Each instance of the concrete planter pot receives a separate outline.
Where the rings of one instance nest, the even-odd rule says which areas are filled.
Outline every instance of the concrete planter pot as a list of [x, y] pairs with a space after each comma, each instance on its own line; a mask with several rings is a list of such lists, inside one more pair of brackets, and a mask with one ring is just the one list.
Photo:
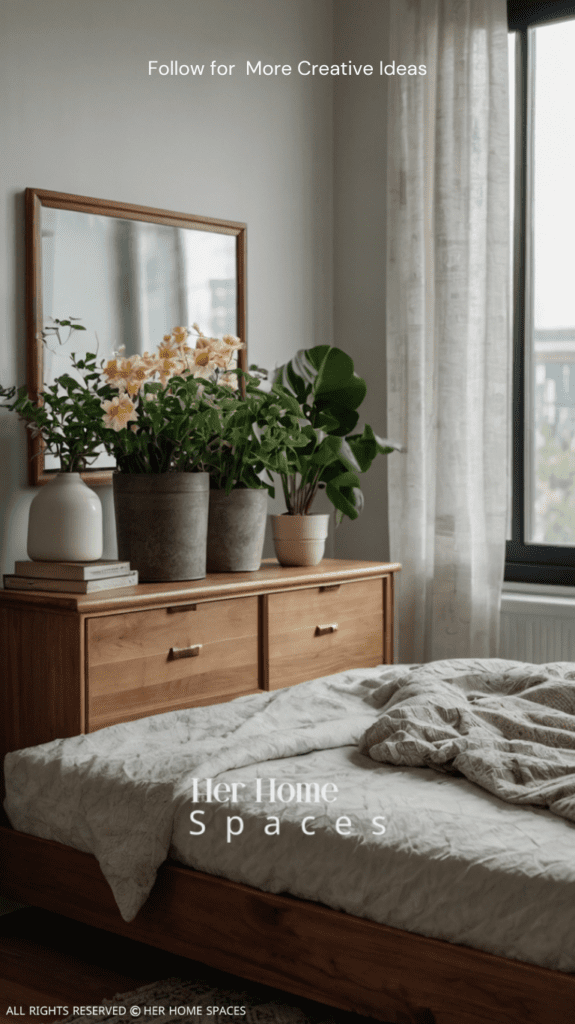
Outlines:
[[317, 565], [323, 558], [325, 547], [325, 542], [328, 534], [330, 514], [306, 515], [295, 515], [285, 514], [271, 516], [273, 537], [276, 556], [281, 565], [288, 566], [296, 566]]
[[227, 496], [223, 490], [210, 490], [210, 500], [207, 551], [207, 572], [242, 572], [259, 570], [261, 563], [267, 514], [267, 505], [268, 493], [266, 489], [235, 488]]
[[205, 473], [130, 474], [114, 473], [113, 478], [114, 500], [119, 559], [129, 561], [132, 568], [138, 570], [140, 582], [161, 582], [200, 579], [206, 577], [206, 549], [209, 495], [209, 475]]

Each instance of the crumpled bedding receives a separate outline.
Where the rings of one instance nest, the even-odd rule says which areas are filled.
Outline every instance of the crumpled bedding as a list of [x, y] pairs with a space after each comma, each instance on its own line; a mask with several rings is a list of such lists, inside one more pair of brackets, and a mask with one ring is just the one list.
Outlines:
[[350, 744], [355, 745], [378, 713], [368, 700], [372, 689], [379, 684], [380, 669], [366, 669], [324, 678], [287, 689], [239, 698], [228, 703], [167, 713], [10, 753], [5, 756], [6, 799], [3, 806], [14, 829], [61, 842], [96, 856], [124, 919], [130, 922], [144, 903], [154, 883], [157, 870], [169, 854], [174, 818], [182, 801], [188, 798], [193, 778], [213, 778], [223, 772], [247, 765]]
[[[535, 666], [495, 659], [439, 662], [426, 666], [386, 666], [348, 671], [283, 690], [240, 698], [225, 704], [173, 712], [14, 752], [6, 756], [6, 811], [13, 827], [96, 855], [126, 921], [133, 918], [151, 890], [158, 867], [168, 854], [195, 868], [274, 892], [286, 892], [399, 928], [562, 970], [575, 971], [575, 826], [540, 807], [511, 806], [455, 773], [380, 762], [359, 752], [358, 745], [406, 696], [406, 687], [397, 683], [406, 676], [415, 686], [423, 669], [432, 674], [428, 684], [454, 690], [452, 679], [486, 673], [495, 686], [496, 678], [515, 682], [521, 672], [537, 687], [536, 676], [569, 683], [575, 672], [573, 663]], [[254, 801], [254, 784], [270, 780], [338, 782], [338, 802], [312, 806]], [[193, 795], [193, 778], [245, 783], [240, 804], [212, 803]], [[226, 816], [241, 816], [245, 824], [242, 834], [225, 842]], [[282, 835], [272, 836], [263, 830], [269, 815], [278, 816]], [[204, 834], [191, 827], [190, 812], [203, 811]], [[349, 836], [342, 836], [335, 823], [342, 814], [352, 822]], [[303, 835], [300, 819], [313, 814], [312, 835]], [[384, 818], [386, 831], [373, 827], [374, 818]]]
[[443, 772], [458, 773], [507, 802], [542, 806], [571, 821], [575, 821], [575, 664], [541, 666], [508, 663], [506, 667], [496, 668], [488, 661], [472, 668], [454, 662], [446, 669], [436, 663], [393, 669], [371, 698], [382, 709], [378, 720], [368, 728], [360, 743], [359, 750], [377, 761], [397, 765], [430, 767]]

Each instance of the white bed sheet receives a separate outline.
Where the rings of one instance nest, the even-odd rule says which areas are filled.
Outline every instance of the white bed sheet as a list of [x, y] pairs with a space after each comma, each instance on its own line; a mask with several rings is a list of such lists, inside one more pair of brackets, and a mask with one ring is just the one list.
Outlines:
[[[284, 892], [390, 926], [560, 970], [575, 971], [575, 826], [543, 810], [510, 806], [464, 779], [440, 775], [432, 770], [378, 765], [348, 746], [252, 766], [218, 775], [217, 782], [244, 782], [253, 798], [257, 776], [264, 780], [338, 782], [337, 801], [329, 806], [260, 804], [251, 799], [235, 806], [189, 802], [180, 808], [175, 824], [171, 856], [190, 867], [276, 893]], [[227, 816], [242, 818], [244, 831], [227, 842]], [[280, 836], [265, 835], [266, 815], [280, 818]], [[334, 830], [338, 817], [350, 818], [352, 834], [345, 838]], [[203, 835], [190, 821], [191, 810], [203, 809]], [[315, 820], [305, 824], [315, 835], [303, 835], [302, 818], [313, 815]], [[372, 821], [384, 817], [385, 835], [375, 835], [381, 828]]]
[[[388, 925], [564, 971], [575, 971], [575, 826], [545, 810], [509, 805], [465, 780], [422, 769], [382, 765], [358, 753], [356, 744], [380, 711], [370, 705], [370, 692], [398, 668], [382, 667], [343, 673], [272, 694], [238, 699], [228, 704], [171, 713], [6, 755], [7, 813], [15, 828], [95, 853], [128, 920], [148, 893], [157, 868], [168, 852], [188, 866], [273, 892], [285, 892]], [[256, 779], [262, 779], [262, 798], [269, 790], [270, 782], [337, 784], [336, 800], [314, 804], [257, 801]], [[195, 801], [193, 778], [199, 778], [199, 797], [209, 776], [216, 783], [237, 783], [238, 804]], [[348, 817], [350, 823], [348, 837], [337, 834], [336, 821]], [[227, 841], [227, 817], [234, 831], [244, 830]], [[280, 835], [266, 834], [274, 825], [279, 817]], [[312, 818], [306, 826], [316, 834], [304, 835], [303, 817]]]

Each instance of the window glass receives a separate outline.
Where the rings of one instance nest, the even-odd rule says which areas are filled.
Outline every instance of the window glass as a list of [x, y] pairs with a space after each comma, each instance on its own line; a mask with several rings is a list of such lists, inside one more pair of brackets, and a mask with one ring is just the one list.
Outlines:
[[529, 383], [526, 405], [526, 457], [525, 538], [528, 543], [548, 545], [575, 545], [575, 59], [575, 21], [571, 20], [541, 26], [530, 30], [534, 72], [533, 111], [533, 202], [531, 226], [532, 247], [530, 300], [526, 312], [526, 379]]
[[[516, 100], [515, 96], [516, 84], [515, 80], [516, 76], [515, 51], [516, 47], [516, 33], [512, 32], [508, 34], [509, 99], [510, 143], [510, 262], [510, 282], [513, 283], [514, 277], [514, 220], [515, 212], [514, 208], [515, 188], [515, 132]], [[509, 439], [508, 464], [509, 471], [508, 478], [508, 506], [507, 541], [512, 538], [512, 482], [513, 439], [511, 433]], [[513, 324], [513, 305], [514, 297], [513, 286], [509, 290], [510, 304], [509, 323]]]

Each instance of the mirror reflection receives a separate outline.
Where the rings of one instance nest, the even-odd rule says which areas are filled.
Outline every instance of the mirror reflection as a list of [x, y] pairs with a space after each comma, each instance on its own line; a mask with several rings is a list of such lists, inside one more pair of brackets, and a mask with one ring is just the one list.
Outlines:
[[[43, 207], [41, 218], [42, 252], [42, 285], [44, 317], [78, 316], [87, 330], [82, 340], [87, 351], [98, 339], [100, 351], [106, 358], [123, 344], [129, 354], [153, 350], [172, 327], [197, 322], [206, 335], [237, 334], [236, 245], [234, 236]], [[53, 355], [46, 351], [44, 359], [44, 379], [47, 384], [66, 369], [64, 353]], [[77, 334], [73, 343], [79, 350]]]
[[[97, 351], [98, 361], [107, 360], [124, 345], [126, 355], [155, 351], [163, 336], [178, 325], [190, 326], [196, 322], [206, 336], [219, 337], [228, 334], [243, 337], [245, 303], [243, 270], [245, 225], [53, 193], [27, 190], [31, 214], [28, 237], [33, 266], [29, 282], [29, 320], [35, 327], [29, 339], [37, 379], [28, 380], [32, 392], [39, 384], [51, 385], [60, 374], [71, 371], [69, 356]], [[54, 338], [44, 347], [38, 336], [49, 320], [77, 317], [86, 332], [74, 332], [69, 344], [61, 347]], [[33, 460], [31, 483], [43, 480], [43, 469], [54, 472], [59, 465], [53, 456]], [[108, 457], [104, 455], [90, 466], [92, 470], [112, 469]]]

